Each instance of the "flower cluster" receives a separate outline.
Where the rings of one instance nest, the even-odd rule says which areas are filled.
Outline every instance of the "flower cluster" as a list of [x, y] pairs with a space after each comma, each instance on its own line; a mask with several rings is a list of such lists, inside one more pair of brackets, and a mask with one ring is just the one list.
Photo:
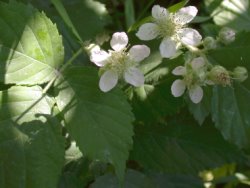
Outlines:
[[[150, 23], [145, 23], [140, 26], [136, 35], [138, 38], [144, 41], [152, 40], [158, 38], [162, 39], [159, 48], [160, 53], [163, 58], [174, 58], [182, 48], [186, 48], [188, 50], [186, 53], [187, 57], [184, 66], [178, 66], [171, 71], [173, 75], [183, 77], [173, 81], [171, 88], [172, 95], [175, 97], [180, 97], [187, 91], [190, 98], [193, 103], [199, 103], [203, 97], [203, 91], [202, 87], [209, 85], [215, 85], [230, 86], [233, 79], [241, 82], [247, 79], [248, 75], [248, 71], [243, 67], [236, 67], [232, 72], [223, 67], [224, 66], [210, 64], [206, 56], [207, 51], [215, 49], [222, 44], [227, 45], [235, 40], [235, 31], [229, 28], [222, 28], [217, 38], [209, 37], [211, 36], [205, 37], [203, 41], [201, 36], [197, 30], [187, 27], [187, 24], [191, 22], [197, 14], [198, 11], [196, 7], [190, 6], [182, 8], [176, 12], [170, 12], [166, 9], [158, 5], [154, 5], [152, 8], [152, 15]], [[139, 63], [150, 55], [150, 49], [145, 45], [135, 45], [130, 48], [128, 46], [128, 35], [124, 32], [117, 32], [113, 34], [110, 42], [111, 50], [105, 51], [96, 45], [90, 50], [90, 60], [98, 66], [99, 66], [101, 75], [99, 83], [100, 89], [104, 92], [109, 91], [117, 85], [118, 80], [122, 80], [136, 87], [142, 86], [144, 83], [144, 76], [138, 67]]]
[[179, 97], [183, 95], [186, 89], [187, 89], [190, 98], [192, 102], [197, 104], [202, 100], [203, 96], [203, 91], [202, 87], [208, 85], [214, 85], [231, 86], [232, 80], [235, 80], [241, 82], [245, 81], [248, 77], [248, 72], [246, 68], [240, 66], [235, 68], [232, 73], [222, 66], [218, 65], [212, 65], [203, 57], [196, 57], [191, 60], [186, 62], [184, 66], [177, 66], [174, 70], [173, 68], [172, 74], [183, 77], [183, 79], [178, 79], [173, 82], [171, 88], [172, 95], [175, 97]]

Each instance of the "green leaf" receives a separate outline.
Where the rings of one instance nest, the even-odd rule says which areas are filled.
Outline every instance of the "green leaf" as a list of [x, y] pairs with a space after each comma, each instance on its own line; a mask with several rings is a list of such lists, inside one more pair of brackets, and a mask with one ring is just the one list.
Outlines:
[[[224, 138], [234, 143], [240, 147], [250, 147], [249, 143], [249, 124], [250, 120], [248, 115], [245, 115], [250, 113], [247, 105], [250, 101], [249, 95], [250, 89], [250, 77], [246, 81], [241, 84], [236, 83], [231, 87], [227, 87], [223, 88], [219, 87], [215, 87], [213, 91], [213, 96], [212, 105], [213, 103], [212, 113], [213, 119], [217, 128], [221, 131]], [[231, 44], [223, 48], [219, 48], [209, 53], [209, 59], [214, 63], [222, 65], [231, 70], [237, 66], [245, 66], [249, 72], [250, 68], [249, 60], [250, 58], [249, 50], [250, 52], [250, 32], [241, 32], [236, 36], [236, 40]]]
[[198, 125], [202, 125], [206, 118], [210, 113], [211, 109], [211, 103], [212, 91], [210, 87], [204, 87], [203, 90], [203, 97], [200, 103], [196, 104], [195, 104], [191, 101], [189, 96], [185, 98], [187, 102], [189, 110], [194, 117], [194, 119], [200, 124]]
[[238, 147], [250, 148], [250, 115], [249, 117], [250, 110], [249, 108], [250, 90], [243, 86], [239, 84], [235, 83], [232, 87], [214, 87], [213, 93], [212, 106], [212, 117], [216, 127], [220, 130], [225, 139], [230, 141], [237, 145]]
[[160, 188], [198, 188], [202, 188], [203, 186], [202, 181], [197, 177], [192, 176], [188, 175], [175, 174], [171, 175], [169, 174], [165, 174], [159, 173], [161, 174], [151, 174], [149, 175], [153, 182], [155, 187]]
[[[185, 175], [187, 176], [177, 174], [173, 175], [158, 173], [159, 174], [155, 173], [144, 174], [138, 171], [133, 170], [128, 168], [125, 179], [124, 188], [178, 188], [199, 188], [203, 187], [202, 182], [201, 180], [195, 177], [189, 176]], [[105, 174], [105, 175], [98, 177], [95, 182], [90, 186], [93, 188], [119, 188], [118, 180], [117, 179], [114, 175], [110, 174]]]
[[201, 23], [209, 21], [211, 18], [210, 16], [197, 16], [190, 22], [193, 23]]
[[149, 17], [146, 17], [141, 20], [136, 22], [131, 26], [130, 27], [128, 30], [128, 32], [129, 32], [133, 31], [137, 29], [142, 25], [145, 23], [152, 22], [153, 19], [152, 16], [147, 16]]
[[[128, 169], [125, 177], [124, 186], [122, 187], [127, 188], [154, 188], [154, 187], [151, 181], [146, 175], [134, 170]], [[119, 184], [118, 180], [114, 175], [110, 174], [105, 174], [105, 175], [98, 177], [95, 182], [90, 186], [93, 188], [119, 188]]]
[[68, 15], [66, 10], [61, 1], [62, 0], [51, 0], [51, 1], [62, 18], [66, 24], [71, 30], [72, 32], [75, 36], [80, 42], [83, 42], [80, 36], [75, 27], [70, 19], [69, 15]]
[[237, 66], [243, 66], [250, 70], [250, 66], [249, 62], [250, 56], [249, 50], [250, 52], [250, 32], [241, 32], [236, 35], [236, 37], [235, 41], [227, 46], [225, 46], [221, 47], [209, 52], [209, 59], [213, 62], [217, 64], [219, 64], [231, 70]]
[[[131, 155], [131, 159], [136, 161], [144, 168], [148, 170], [159, 171], [167, 173], [179, 173], [196, 175], [201, 170], [217, 167], [226, 163], [238, 162], [238, 161], [242, 160], [242, 154], [237, 148], [225, 142], [219, 133], [211, 124], [207, 124], [201, 127], [188, 120], [184, 120], [180, 121], [169, 121], [167, 126], [163, 125], [153, 125], [149, 126], [137, 125], [135, 132], [134, 145]], [[182, 115], [177, 115], [177, 119], [183, 119]]]
[[48, 81], [55, 76], [57, 68], [62, 64], [64, 56], [64, 52], [62, 43], [62, 39], [58, 32], [56, 27], [45, 14], [39, 12], [31, 6], [11, 1], [11, 3], [7, 4], [1, 2], [0, 5], [0, 58], [1, 62], [0, 67], [0, 81], [5, 83], [26, 84], [34, 85], [35, 84], [40, 84]]
[[44, 122], [46, 120], [46, 116], [52, 114], [52, 110], [51, 110], [53, 103], [52, 99], [51, 99], [47, 96], [43, 95], [42, 90], [42, 88], [38, 86], [29, 87], [19, 86], [14, 86], [9, 89], [4, 91], [0, 91], [0, 102], [1, 106], [0, 117], [0, 121], [3, 122], [14, 121], [20, 124], [24, 122], [27, 122], [36, 120], [40, 120]]
[[175, 12], [184, 7], [189, 1], [190, 0], [183, 0], [179, 2], [180, 3], [175, 4], [168, 8], [168, 11], [171, 12]]
[[125, 9], [126, 21], [126, 25], [128, 29], [135, 21], [135, 17], [134, 6], [134, 1], [132, 0], [125, 0]]
[[232, 0], [228, 1], [222, 1], [219, 7], [213, 11], [211, 15], [214, 16], [214, 21], [217, 25], [224, 26], [228, 26], [238, 31], [246, 30], [249, 31], [250, 29], [250, 17], [249, 0]]
[[132, 144], [133, 129], [132, 125], [133, 117], [130, 106], [129, 106], [123, 93], [118, 90], [116, 90], [106, 93], [101, 92], [98, 87], [98, 78], [96, 69], [88, 67], [74, 67], [65, 72], [63, 80], [58, 80], [56, 84], [56, 89], [58, 93], [56, 100], [58, 106], [65, 118], [68, 131], [79, 147], [81, 151], [91, 158], [110, 163], [114, 165], [117, 174], [120, 180], [124, 177], [125, 164]]
[[218, 7], [221, 3], [223, 0], [204, 0], [205, 9], [209, 12], [211, 13], [212, 12], [217, 8], [218, 8]]
[[62, 2], [69, 16], [69, 18], [83, 41], [92, 39], [104, 31], [104, 27], [108, 25], [110, 22], [110, 18], [108, 14], [108, 12], [104, 4], [94, 0], [72, 0], [70, 1], [66, 0], [62, 0]]
[[35, 188], [43, 188], [45, 187], [52, 188], [56, 187], [58, 180], [64, 161], [64, 140], [61, 134], [61, 126], [57, 119], [50, 116], [51, 110], [50, 100], [46, 97], [42, 98], [42, 91], [40, 87], [25, 87], [17, 86], [11, 88], [8, 90], [0, 92], [0, 102], [1, 106], [0, 117], [0, 187], [5, 188], [14, 188], [18, 187]]

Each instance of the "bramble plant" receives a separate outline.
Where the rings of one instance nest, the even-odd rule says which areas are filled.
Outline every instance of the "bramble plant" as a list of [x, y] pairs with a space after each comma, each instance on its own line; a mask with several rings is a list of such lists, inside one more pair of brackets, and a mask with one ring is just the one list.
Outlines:
[[77, 188], [88, 187], [95, 188], [116, 187], [157, 188], [174, 187], [193, 188], [238, 187], [250, 185], [249, 157], [250, 147], [250, 81], [248, 75], [250, 68], [250, 0], [225, 0], [183, 1], [85, 0], [50, 0], [41, 1], [35, 0], [0, 0], [0, 175], [0, 188]]

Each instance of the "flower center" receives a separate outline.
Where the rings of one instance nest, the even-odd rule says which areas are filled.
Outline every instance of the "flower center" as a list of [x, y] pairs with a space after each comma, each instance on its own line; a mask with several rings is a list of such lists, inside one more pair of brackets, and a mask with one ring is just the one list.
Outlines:
[[104, 68], [108, 70], [112, 70], [118, 74], [120, 78], [122, 76], [124, 71], [127, 67], [128, 55], [126, 51], [125, 50], [127, 49], [125, 49], [121, 51], [110, 51], [111, 55], [107, 60], [107, 63]]
[[158, 26], [159, 30], [159, 35], [161, 38], [170, 37], [173, 39], [177, 39], [177, 31], [182, 28], [182, 25], [178, 24], [174, 22], [174, 16], [170, 14], [168, 17], [166, 17], [159, 19], [155, 20], [155, 22]]

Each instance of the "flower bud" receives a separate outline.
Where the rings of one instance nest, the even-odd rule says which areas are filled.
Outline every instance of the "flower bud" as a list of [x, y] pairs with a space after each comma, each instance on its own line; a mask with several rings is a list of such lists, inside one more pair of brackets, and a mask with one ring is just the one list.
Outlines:
[[208, 79], [212, 81], [213, 83], [222, 85], [224, 86], [231, 85], [231, 81], [229, 73], [229, 71], [228, 71], [223, 67], [219, 65], [215, 65], [217, 66], [214, 66], [211, 70], [208, 75]]
[[216, 40], [212, 37], [207, 37], [203, 40], [203, 44], [204, 48], [208, 50], [215, 49], [217, 46]]
[[235, 68], [233, 72], [233, 77], [240, 82], [241, 82], [245, 81], [248, 77], [248, 72], [246, 68], [244, 67], [239, 66]]
[[221, 29], [219, 33], [219, 38], [222, 43], [227, 44], [228, 44], [234, 41], [235, 39], [235, 31], [233, 29], [226, 27], [225, 27]]

